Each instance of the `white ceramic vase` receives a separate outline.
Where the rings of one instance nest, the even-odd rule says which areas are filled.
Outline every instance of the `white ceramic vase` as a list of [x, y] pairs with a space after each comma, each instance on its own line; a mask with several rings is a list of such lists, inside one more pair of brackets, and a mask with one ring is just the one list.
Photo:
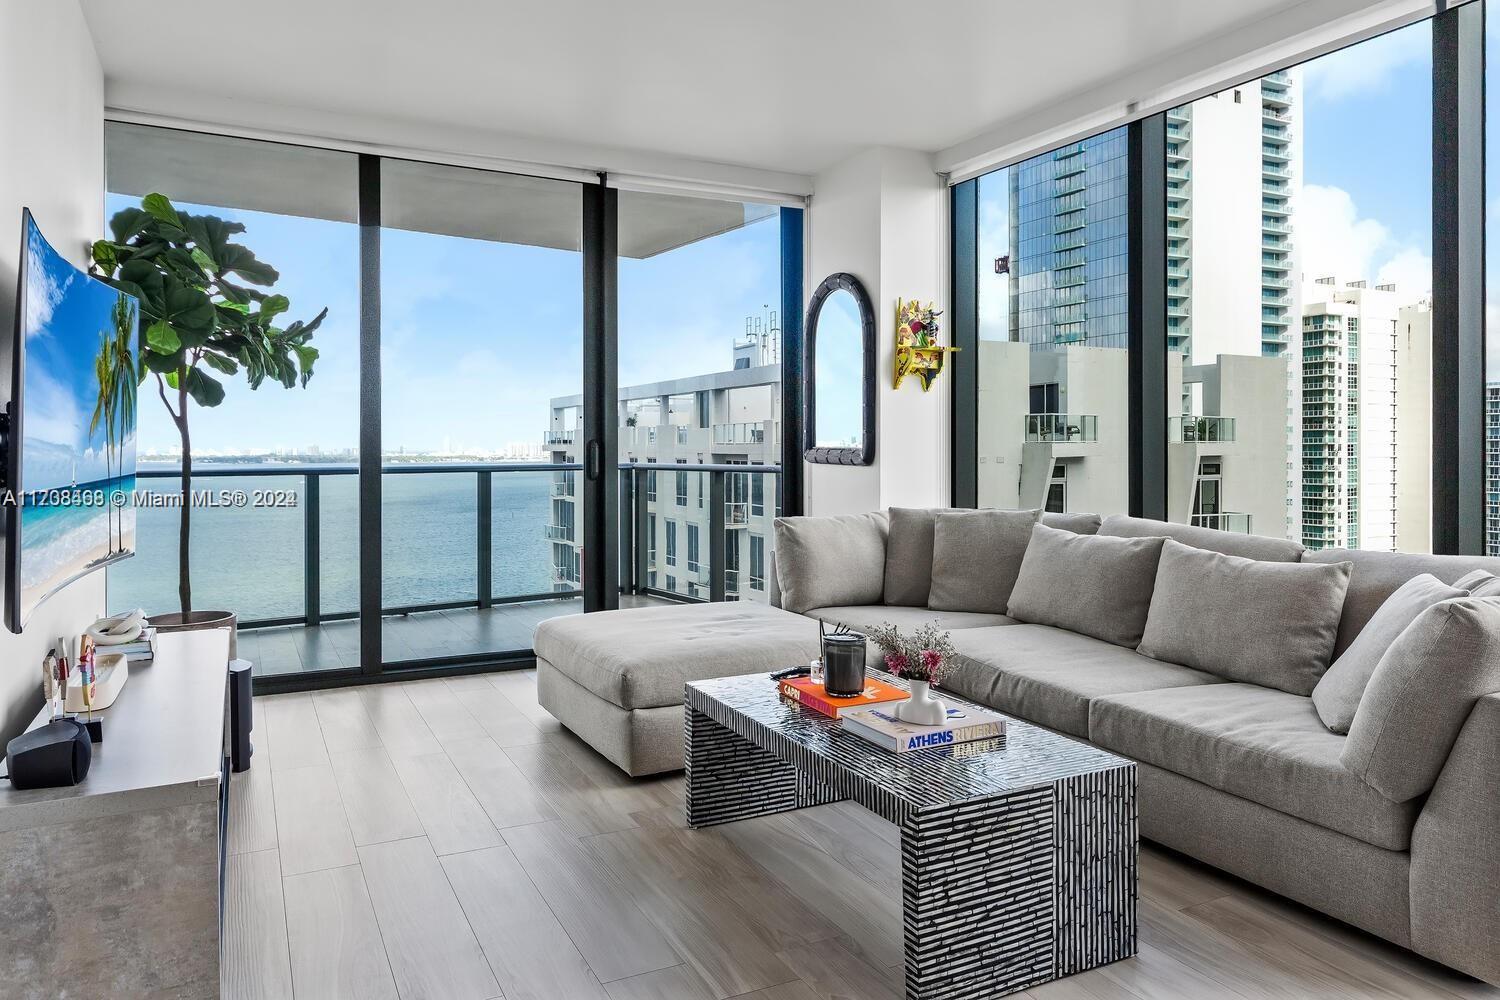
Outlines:
[[946, 719], [946, 707], [942, 701], [932, 695], [929, 681], [909, 680], [911, 696], [908, 700], [898, 703], [895, 709], [895, 714], [898, 719], [913, 725], [932, 726], [941, 725]]

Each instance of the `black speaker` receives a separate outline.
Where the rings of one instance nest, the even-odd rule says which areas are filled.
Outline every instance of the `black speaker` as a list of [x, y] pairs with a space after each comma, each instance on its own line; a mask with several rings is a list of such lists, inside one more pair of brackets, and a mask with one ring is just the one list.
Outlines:
[[77, 720], [65, 718], [53, 721], [8, 741], [6, 754], [7, 772], [14, 788], [27, 789], [75, 785], [83, 780], [89, 771], [92, 755], [92, 743], [86, 726]]
[[253, 752], [251, 733], [253, 726], [252, 691], [252, 665], [250, 661], [237, 659], [231, 661], [229, 669], [230, 703], [231, 765], [233, 772], [238, 773], [248, 770]]

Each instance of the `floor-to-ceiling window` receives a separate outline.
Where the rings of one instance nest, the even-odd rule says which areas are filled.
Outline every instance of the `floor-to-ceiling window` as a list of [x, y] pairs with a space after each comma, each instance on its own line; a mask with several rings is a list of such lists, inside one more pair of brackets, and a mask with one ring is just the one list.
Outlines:
[[1432, 30], [1424, 21], [1178, 107], [1166, 113], [1168, 518], [1205, 527], [1290, 538], [1313, 548], [1338, 547], [1430, 552], [1432, 480], [1431, 415], [1432, 264], [1431, 231]]
[[[310, 319], [325, 307], [329, 314], [311, 341], [319, 353], [306, 386], [288, 389], [272, 378], [253, 391], [244, 373], [199, 366], [224, 386], [224, 401], [216, 407], [187, 406], [195, 489], [218, 499], [192, 509], [191, 576], [194, 609], [233, 609], [244, 624], [327, 618], [323, 628], [275, 627], [244, 630], [238, 648], [259, 675], [359, 667], [357, 511], [354, 469], [358, 446], [358, 349], [359, 271], [355, 157], [349, 154], [111, 122], [106, 129], [107, 179], [106, 216], [136, 205], [152, 191], [167, 194], [180, 212], [217, 217], [244, 230], [230, 236], [280, 273], [269, 288], [241, 279], [245, 288], [287, 296], [291, 309], [283, 320]], [[138, 554], [108, 571], [108, 603], [112, 610], [178, 611], [178, 508], [142, 504], [137, 508]], [[138, 413], [139, 490], [155, 495], [179, 493], [182, 443], [169, 408], [178, 406], [176, 392], [159, 393], [158, 375], [150, 374], [140, 389]]]
[[[1480, 361], [1478, 261], [1485, 252], [1476, 229], [1486, 173], [1497, 169], [1478, 154], [1486, 141], [1481, 47], [1500, 57], [1480, 0], [1470, 0], [1408, 25], [1124, 125], [1126, 212], [1110, 213], [1095, 196], [1088, 163], [1075, 181], [1058, 164], [1102, 135], [955, 182], [953, 196], [955, 365], [954, 502], [1133, 513], [1216, 529], [1292, 539], [1306, 546], [1453, 552], [1500, 551], [1500, 380]], [[1128, 504], [1097, 500], [1089, 440], [1110, 434], [1107, 402], [1080, 406], [1074, 372], [1039, 371], [1036, 348], [1067, 355], [1077, 327], [1108, 314], [1087, 273], [1060, 275], [1076, 264], [1094, 265], [1092, 226], [1118, 213], [1126, 241], [1126, 347], [1117, 385], [1128, 428], [1103, 451], [1120, 473], [1105, 480]], [[1490, 260], [1485, 277], [1494, 302], [1500, 269]], [[1486, 318], [1490, 345], [1499, 345], [1493, 304]]]
[[[539, 619], [609, 604], [607, 567], [615, 540], [599, 537], [593, 482], [622, 485], [620, 586], [634, 601], [765, 598], [765, 547], [780, 504], [783, 351], [800, 352], [802, 209], [653, 192], [606, 192], [598, 176], [550, 179], [111, 122], [107, 140], [111, 212], [160, 190], [186, 211], [210, 212], [246, 229], [242, 241], [277, 266], [295, 317], [309, 318], [326, 305], [314, 376], [305, 389], [232, 386], [222, 407], [193, 412], [196, 487], [236, 486], [253, 476], [261, 494], [288, 498], [264, 509], [194, 511], [194, 606], [236, 610], [243, 626], [241, 653], [255, 662], [260, 691], [319, 684], [324, 670], [438, 669], [484, 662], [524, 663]], [[176, 608], [176, 521], [167, 508], [140, 511], [141, 555], [109, 572], [111, 607]], [[142, 489], [175, 495], [177, 446], [169, 414], [141, 410]], [[619, 448], [607, 455], [586, 426], [591, 405], [616, 414]], [[608, 367], [583, 363], [591, 337], [594, 359], [619, 353], [619, 397], [607, 399]], [[619, 304], [603, 292], [617, 268]], [[658, 551], [675, 565], [658, 576]]]
[[381, 422], [385, 472], [381, 480], [383, 607], [409, 612], [387, 619], [382, 640], [386, 662], [527, 650], [538, 619], [581, 610], [581, 599], [558, 599], [580, 592], [579, 554], [584, 546], [577, 435], [582, 386], [582, 198], [578, 183], [386, 158], [381, 163]]
[[978, 308], [977, 491], [980, 505], [1068, 511], [1125, 512], [1127, 505], [1127, 344], [1129, 303], [1126, 130], [1117, 128], [978, 178], [977, 286]]
[[[636, 521], [654, 536], [644, 541], [648, 552], [665, 551], [665, 565], [648, 558], [640, 587], [691, 599], [710, 599], [715, 571], [723, 572], [724, 598], [766, 601], [765, 591], [739, 572], [751, 563], [752, 546], [764, 552], [775, 516], [782, 443], [783, 278], [782, 227], [793, 226], [800, 241], [800, 211], [792, 221], [778, 206], [627, 190], [619, 192], [619, 449], [622, 463], [682, 466], [660, 480], [661, 493], [655, 491], [655, 473], [641, 472], [640, 499], [652, 516]], [[723, 556], [712, 551], [716, 521], [723, 518]], [[744, 474], [723, 469], [727, 465], [745, 466]], [[716, 510], [712, 502], [716, 489], [722, 494]]]

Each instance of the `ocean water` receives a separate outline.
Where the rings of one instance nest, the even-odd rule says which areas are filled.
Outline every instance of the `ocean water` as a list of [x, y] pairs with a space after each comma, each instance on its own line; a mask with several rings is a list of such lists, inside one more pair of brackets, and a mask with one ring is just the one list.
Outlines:
[[[298, 616], [304, 611], [304, 488], [301, 474], [231, 478], [195, 470], [193, 490], [290, 493], [296, 506], [221, 506], [193, 509], [191, 546], [193, 603], [199, 609], [233, 609], [245, 620]], [[477, 476], [473, 473], [387, 474], [382, 481], [383, 605], [387, 607], [476, 599], [478, 582]], [[498, 598], [551, 591], [551, 547], [544, 530], [552, 521], [551, 472], [494, 472], [492, 476], [491, 596]], [[143, 607], [149, 612], [177, 610], [178, 508], [141, 506], [136, 511], [136, 556], [108, 569], [108, 605], [113, 610]], [[325, 475], [320, 478], [320, 605], [324, 615], [358, 610], [358, 544], [357, 476]], [[159, 494], [176, 493], [176, 479], [140, 479], [138, 489]]]

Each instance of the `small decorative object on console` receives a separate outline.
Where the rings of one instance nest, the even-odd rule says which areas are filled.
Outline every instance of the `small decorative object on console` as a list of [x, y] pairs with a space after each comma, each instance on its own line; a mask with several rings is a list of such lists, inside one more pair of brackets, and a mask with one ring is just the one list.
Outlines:
[[938, 343], [939, 325], [936, 318], [942, 314], [930, 303], [924, 305], [914, 300], [904, 301], [898, 299], [896, 321], [896, 350], [895, 354], [893, 388], [899, 388], [907, 374], [914, 374], [921, 382], [924, 392], [930, 390], [931, 384], [943, 369], [947, 353], [958, 351], [957, 347], [945, 347]]
[[886, 623], [872, 631], [870, 638], [882, 652], [885, 669], [910, 682], [911, 698], [896, 708], [896, 718], [907, 723], [924, 726], [936, 726], [944, 724], [946, 712], [943, 702], [931, 695], [931, 686], [937, 683], [954, 650], [950, 635], [932, 622], [918, 627], [910, 636], [904, 635], [893, 625]]

